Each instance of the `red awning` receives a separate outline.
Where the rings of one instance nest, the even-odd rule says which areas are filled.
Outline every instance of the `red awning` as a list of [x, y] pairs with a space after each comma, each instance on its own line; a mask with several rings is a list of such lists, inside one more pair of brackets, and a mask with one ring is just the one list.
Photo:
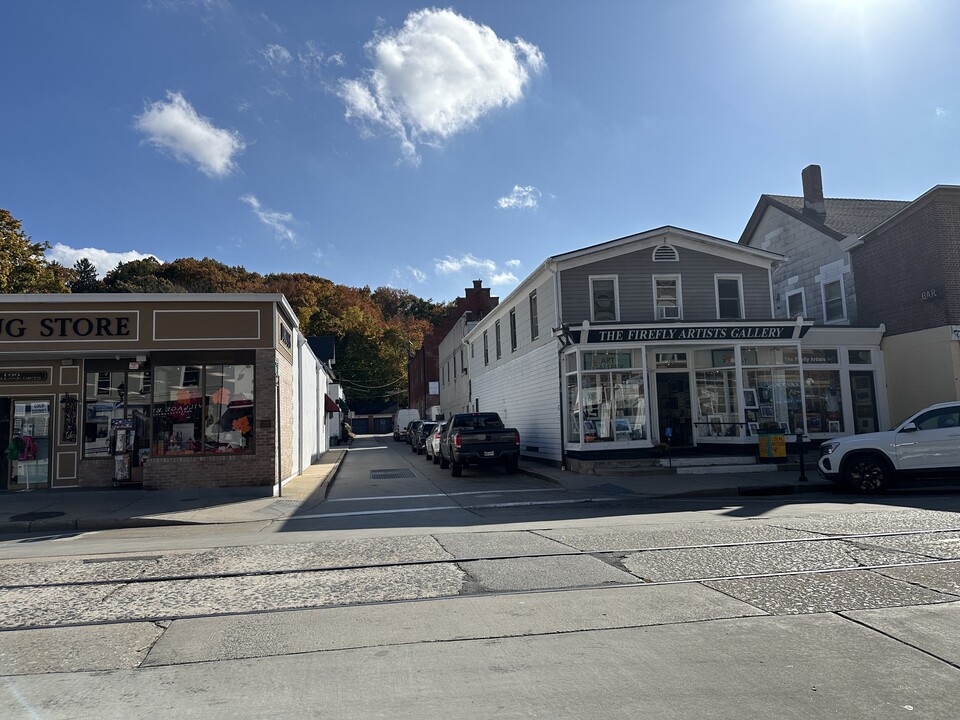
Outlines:
[[327, 394], [325, 394], [325, 411], [329, 413], [335, 413], [340, 412], [340, 408], [338, 404]]

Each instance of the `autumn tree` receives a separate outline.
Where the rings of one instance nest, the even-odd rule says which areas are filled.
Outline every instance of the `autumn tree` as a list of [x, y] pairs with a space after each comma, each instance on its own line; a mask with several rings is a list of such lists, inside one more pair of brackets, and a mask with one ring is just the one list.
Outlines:
[[67, 282], [73, 273], [60, 264], [46, 259], [45, 254], [51, 247], [47, 242], [34, 243], [28, 235], [23, 231], [21, 222], [12, 216], [10, 212], [0, 208], [0, 293], [61, 293], [68, 292]]
[[82, 258], [76, 262], [73, 268], [74, 278], [70, 283], [70, 289], [72, 293], [91, 293], [102, 292], [102, 285], [97, 276], [97, 272], [96, 268], [88, 258]]
[[261, 277], [254, 273], [250, 273], [240, 266], [230, 266], [205, 256], [202, 260], [191, 258], [181, 258], [162, 266], [158, 271], [158, 275], [188, 292], [199, 293], [215, 293], [248, 292], [259, 284]]
[[186, 291], [183, 287], [174, 283], [160, 275], [163, 264], [153, 256], [120, 264], [104, 276], [103, 285], [106, 292], [117, 293], [181, 293]]

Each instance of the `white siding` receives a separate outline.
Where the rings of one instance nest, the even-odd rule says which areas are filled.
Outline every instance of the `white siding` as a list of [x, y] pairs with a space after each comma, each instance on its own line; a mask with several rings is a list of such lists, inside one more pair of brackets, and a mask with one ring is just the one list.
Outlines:
[[551, 341], [479, 375], [473, 375], [473, 396], [479, 400], [479, 411], [497, 411], [506, 425], [518, 429], [521, 439], [521, 455], [561, 461], [560, 400], [557, 342], [550, 336], [550, 327], [541, 327], [541, 335], [546, 334]]
[[322, 365], [300, 334], [294, 330], [294, 338], [297, 350], [294, 354], [293, 395], [293, 456], [295, 461], [294, 474], [299, 474], [319, 459], [320, 455], [329, 448], [329, 435], [339, 435], [339, 426], [330, 427], [328, 423], [338, 422], [339, 414], [335, 414], [328, 420], [324, 407], [324, 399], [328, 385], [328, 377]]

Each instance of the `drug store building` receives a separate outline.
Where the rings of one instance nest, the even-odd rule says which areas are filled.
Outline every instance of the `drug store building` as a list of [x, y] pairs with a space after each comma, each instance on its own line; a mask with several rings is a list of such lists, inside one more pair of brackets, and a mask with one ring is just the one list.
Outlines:
[[499, 412], [507, 424], [520, 430], [522, 455], [573, 466], [598, 460], [641, 457], [662, 441], [678, 451], [756, 454], [760, 432], [803, 433], [814, 441], [887, 424], [882, 358], [879, 349], [883, 328], [815, 327], [810, 320], [775, 318], [771, 273], [783, 256], [675, 227], [664, 227], [548, 258], [490, 313], [468, 331], [462, 342], [468, 347], [467, 369], [471, 408]]
[[0, 489], [95, 487], [140, 483], [146, 488], [250, 487], [257, 494], [273, 494], [282, 482], [296, 475], [327, 449], [330, 435], [339, 433], [338, 407], [327, 391], [336, 392], [327, 371], [298, 332], [296, 315], [281, 294], [82, 294], [73, 295], [0, 295], [0, 443], [5, 450], [0, 471]]

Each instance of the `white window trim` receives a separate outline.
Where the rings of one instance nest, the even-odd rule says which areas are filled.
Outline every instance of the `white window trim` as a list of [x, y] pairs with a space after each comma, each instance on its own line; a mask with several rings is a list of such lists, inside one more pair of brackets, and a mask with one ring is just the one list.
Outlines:
[[591, 322], [598, 322], [595, 317], [594, 284], [594, 280], [613, 280], [613, 286], [615, 310], [615, 315], [614, 322], [620, 322], [619, 296], [618, 275], [590, 275], [589, 280], [590, 312]]
[[802, 309], [801, 314], [804, 318], [808, 318], [805, 296], [805, 292], [804, 288], [799, 288], [799, 289], [785, 292], [785, 310], [789, 319], [795, 319], [796, 315], [791, 315], [790, 308], [790, 298], [797, 295], [800, 295]]
[[[848, 321], [843, 277], [842, 276], [821, 281], [820, 286], [821, 299], [823, 314], [824, 324], [843, 324]], [[839, 283], [842, 312], [842, 317], [831, 320], [827, 319], [827, 310], [825, 289], [827, 284]]]
[[[743, 279], [742, 274], [730, 273], [714, 274], [715, 297], [716, 307], [716, 316], [718, 320], [741, 320], [745, 319], [745, 310], [743, 288]], [[739, 316], [735, 318], [721, 318], [720, 310], [719, 283], [720, 280], [736, 280], [738, 284]]]
[[681, 274], [657, 274], [652, 276], [652, 286], [654, 313], [654, 319], [660, 322], [659, 311], [660, 306], [658, 302], [657, 289], [657, 280], [676, 280], [677, 300], [677, 305], [679, 316], [676, 320], [682, 320], [684, 315], [683, 310]]

